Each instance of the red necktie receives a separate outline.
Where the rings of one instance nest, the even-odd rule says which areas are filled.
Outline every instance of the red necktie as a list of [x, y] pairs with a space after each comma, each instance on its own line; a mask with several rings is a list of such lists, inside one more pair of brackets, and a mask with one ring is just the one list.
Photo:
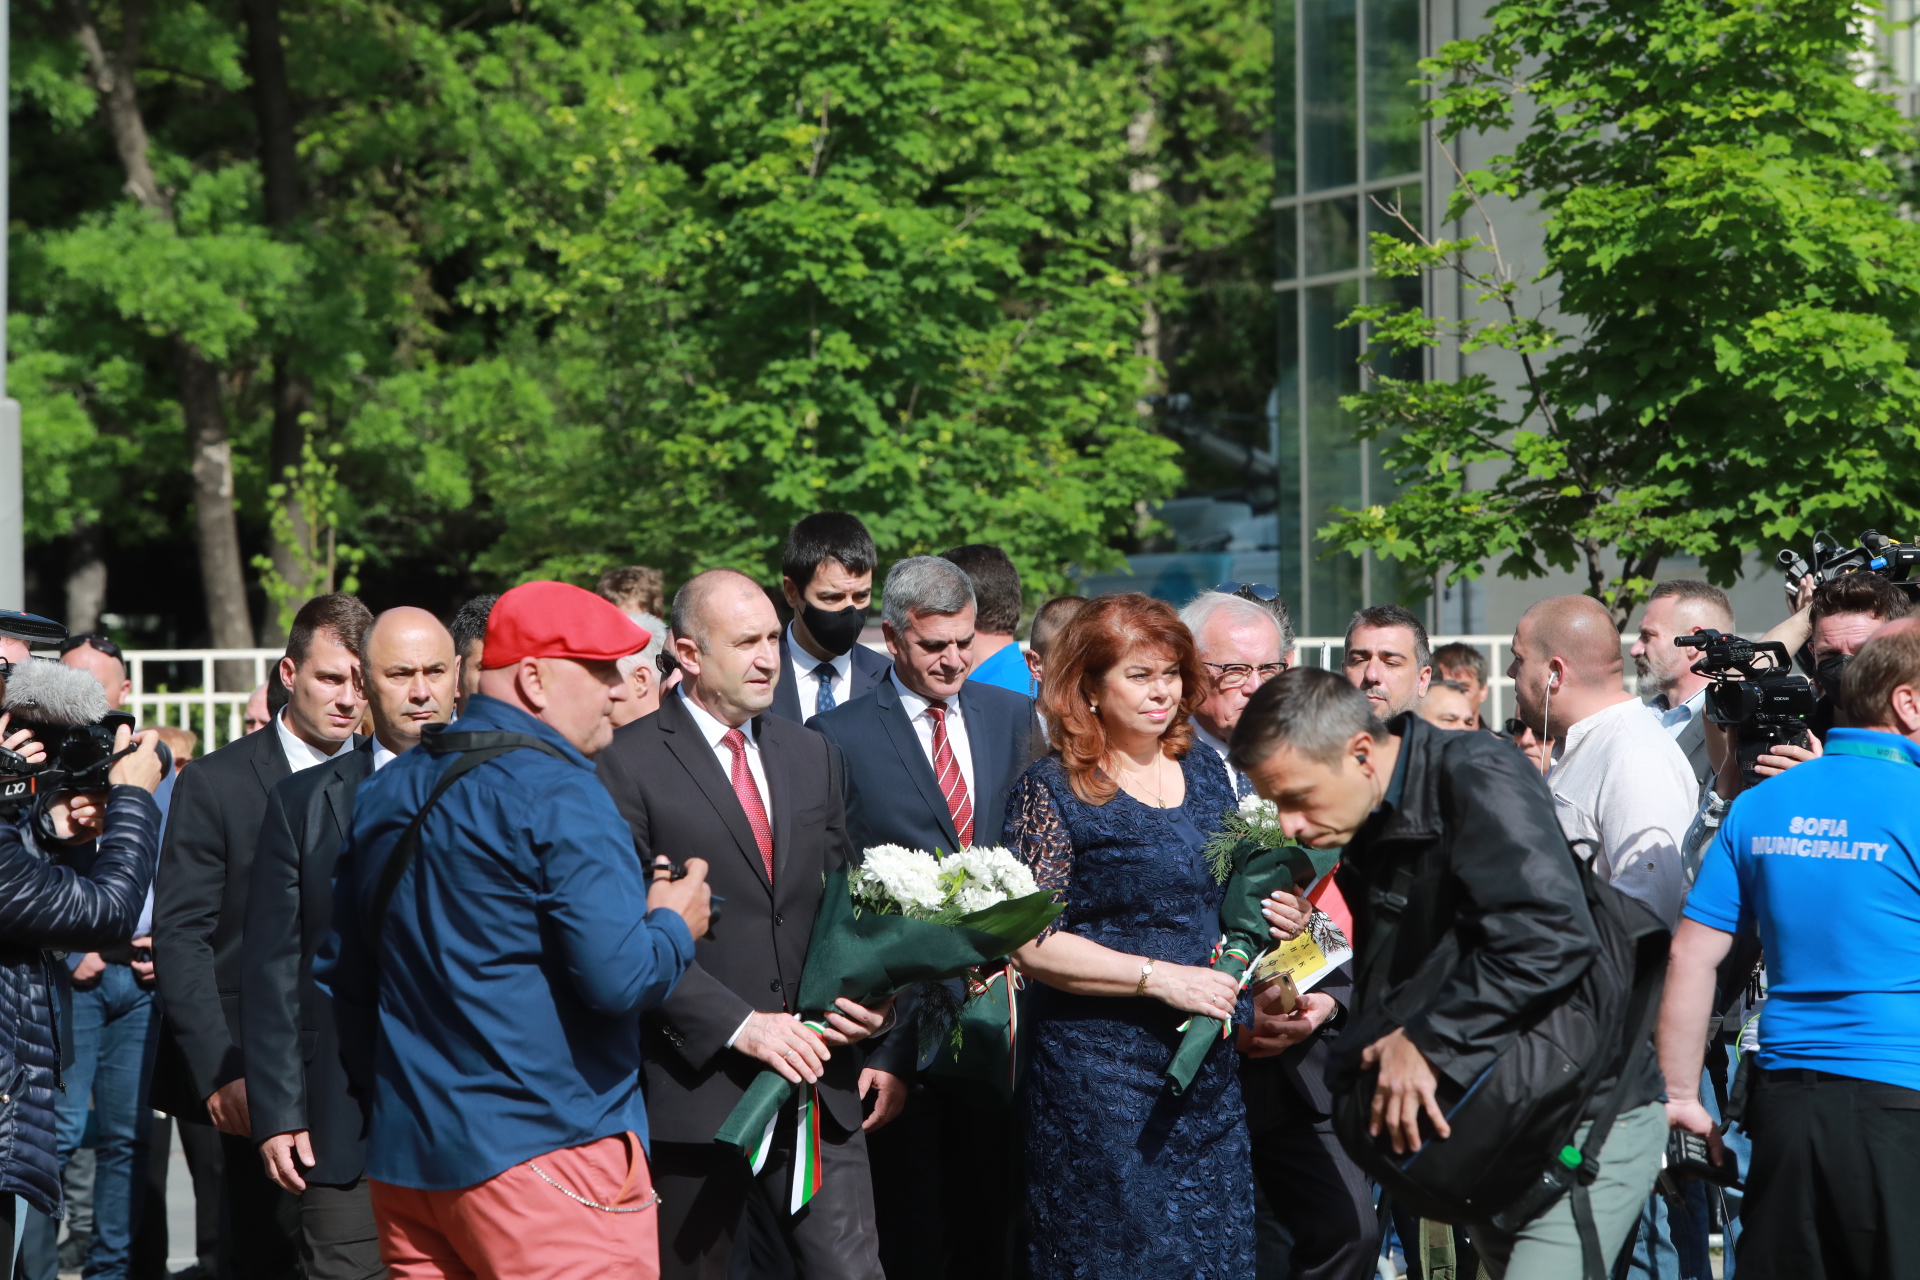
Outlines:
[[745, 736], [739, 728], [732, 728], [724, 735], [722, 741], [732, 754], [731, 782], [755, 837], [769, 881], [773, 880], [773, 843], [768, 819], [761, 795], [747, 762]]
[[974, 837], [973, 811], [964, 778], [951, 750], [945, 724], [946, 705], [940, 702], [930, 702], [926, 712], [932, 719], [933, 761], [938, 782], [946, 801], [962, 848], [971, 847]]

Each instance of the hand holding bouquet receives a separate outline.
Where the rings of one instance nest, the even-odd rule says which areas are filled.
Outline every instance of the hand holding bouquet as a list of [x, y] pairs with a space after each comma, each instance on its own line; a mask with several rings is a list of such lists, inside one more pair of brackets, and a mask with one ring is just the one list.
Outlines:
[[[940, 981], [1006, 956], [1044, 930], [1062, 910], [1007, 849], [973, 847], [942, 859], [929, 852], [879, 845], [866, 851], [861, 867], [837, 869], [828, 875], [798, 993], [799, 1014], [816, 1025], [841, 997], [872, 1007], [911, 985]], [[748, 1156], [756, 1172], [762, 1165], [779, 1108], [797, 1088], [775, 1071], [762, 1070], [715, 1138]], [[817, 1185], [817, 1115], [810, 1090], [803, 1100], [801, 1136], [792, 1207], [796, 1212]]]
[[[1204, 849], [1216, 878], [1227, 886], [1220, 910], [1221, 940], [1211, 967], [1237, 976], [1244, 985], [1255, 963], [1268, 950], [1268, 925], [1260, 905], [1269, 893], [1311, 880], [1324, 873], [1338, 857], [1337, 851], [1310, 850], [1296, 844], [1281, 831], [1274, 805], [1253, 795], [1228, 814]], [[1185, 1093], [1212, 1043], [1226, 1034], [1230, 1026], [1215, 1018], [1195, 1017], [1185, 1027], [1182, 1042], [1166, 1072], [1176, 1094]]]

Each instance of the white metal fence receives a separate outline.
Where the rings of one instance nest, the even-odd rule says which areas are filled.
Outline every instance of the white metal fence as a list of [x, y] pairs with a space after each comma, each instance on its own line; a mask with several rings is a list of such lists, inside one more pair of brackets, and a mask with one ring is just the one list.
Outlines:
[[[242, 735], [242, 712], [252, 689], [264, 682], [271, 664], [283, 655], [279, 649], [179, 649], [175, 650], [130, 650], [126, 653], [133, 689], [130, 710], [143, 728], [175, 724], [199, 735], [202, 755]], [[1498, 727], [1509, 713], [1511, 682], [1505, 674], [1509, 659], [1510, 636], [1501, 635], [1432, 636], [1432, 647], [1461, 642], [1477, 647], [1488, 657], [1492, 690], [1483, 722]], [[1344, 651], [1344, 637], [1302, 637], [1297, 640], [1298, 660], [1325, 668], [1336, 668]], [[243, 690], [216, 691], [215, 666], [216, 662], [245, 662], [251, 674]]]
[[[281, 649], [183, 649], [175, 650], [128, 650], [125, 654], [133, 690], [128, 709], [142, 728], [170, 725], [185, 728], [199, 736], [198, 754], [205, 754], [243, 734], [243, 711], [253, 689], [265, 682], [269, 667], [284, 655]], [[233, 691], [216, 691], [216, 663], [242, 663], [249, 674], [244, 688]]]

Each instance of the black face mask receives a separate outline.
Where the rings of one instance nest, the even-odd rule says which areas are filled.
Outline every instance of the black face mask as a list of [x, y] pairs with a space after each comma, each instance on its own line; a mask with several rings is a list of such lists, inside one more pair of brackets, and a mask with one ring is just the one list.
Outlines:
[[1816, 676], [1823, 690], [1829, 697], [1838, 698], [1842, 676], [1853, 659], [1853, 654], [1831, 654], [1819, 660], [1816, 666]]
[[866, 610], [854, 605], [835, 611], [827, 611], [809, 602], [804, 602], [800, 611], [800, 617], [820, 648], [837, 657], [851, 650], [858, 641], [866, 622]]

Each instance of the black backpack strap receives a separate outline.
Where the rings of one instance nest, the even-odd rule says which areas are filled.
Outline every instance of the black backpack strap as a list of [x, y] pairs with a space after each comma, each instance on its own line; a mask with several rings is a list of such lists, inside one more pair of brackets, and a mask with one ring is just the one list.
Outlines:
[[377, 938], [382, 932], [390, 902], [414, 856], [423, 822], [444, 794], [462, 775], [494, 758], [519, 749], [535, 749], [565, 761], [569, 758], [556, 746], [532, 735], [500, 731], [438, 732], [431, 728], [423, 737], [421, 748], [435, 757], [454, 753], [460, 756], [442, 774], [423, 805], [404, 830], [382, 872], [364, 921], [368, 932]]
[[[1573, 1213], [1582, 1244], [1585, 1280], [1609, 1280], [1610, 1270], [1600, 1245], [1588, 1190], [1601, 1168], [1598, 1156], [1622, 1108], [1634, 1076], [1633, 1067], [1640, 1049], [1652, 1036], [1660, 1004], [1659, 996], [1665, 982], [1664, 949], [1660, 958], [1651, 960], [1637, 956], [1636, 972], [1625, 1021], [1624, 1049], [1616, 1079], [1603, 1101], [1580, 1150], [1571, 1195]], [[1639, 1220], [1635, 1217], [1636, 1228], [1623, 1244], [1623, 1251], [1633, 1246]], [[1650, 950], [1644, 939], [1636, 950]]]

